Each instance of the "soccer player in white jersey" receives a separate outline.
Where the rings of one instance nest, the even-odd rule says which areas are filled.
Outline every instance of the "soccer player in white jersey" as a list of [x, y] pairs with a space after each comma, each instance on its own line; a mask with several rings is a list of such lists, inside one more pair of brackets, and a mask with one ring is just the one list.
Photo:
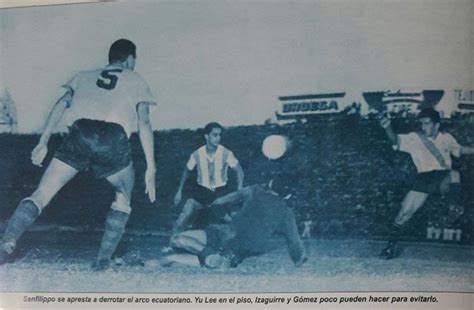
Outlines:
[[232, 152], [220, 144], [223, 128], [219, 123], [211, 122], [204, 127], [204, 135], [207, 144], [194, 151], [191, 155], [182, 174], [177, 192], [174, 201], [175, 206], [179, 205], [182, 199], [182, 191], [190, 170], [197, 169], [197, 181], [194, 185], [192, 192], [193, 197], [186, 200], [182, 211], [174, 225], [173, 230], [174, 233], [181, 231], [186, 228], [192, 215], [197, 210], [208, 206], [211, 202], [227, 193], [227, 171], [229, 167], [235, 171], [237, 175], [237, 189], [239, 190], [243, 187], [244, 175], [243, 169]]
[[444, 133], [439, 131], [440, 121], [440, 116], [438, 112], [430, 107], [419, 112], [418, 118], [421, 124], [422, 131], [418, 133], [413, 132], [408, 134], [395, 134], [391, 126], [390, 120], [386, 118], [382, 118], [380, 123], [396, 150], [409, 153], [416, 167], [418, 173], [412, 188], [405, 197], [401, 204], [401, 208], [390, 229], [388, 246], [382, 250], [381, 256], [386, 259], [390, 259], [396, 256], [396, 245], [403, 226], [424, 203], [428, 196], [436, 192], [447, 193], [454, 186], [460, 187], [459, 180], [452, 180], [451, 161], [451, 155], [458, 157], [463, 154], [474, 154], [474, 147], [461, 146], [449, 133]]
[[136, 45], [127, 39], [119, 39], [112, 44], [109, 51], [109, 65], [96, 70], [80, 72], [64, 85], [65, 92], [56, 103], [51, 111], [38, 144], [31, 153], [32, 163], [40, 167], [48, 151], [47, 144], [54, 129], [67, 110], [66, 118], [69, 125], [69, 133], [55, 154], [44, 174], [37, 189], [28, 197], [22, 200], [10, 220], [0, 244], [0, 264], [9, 261], [18, 239], [33, 223], [57, 192], [79, 172], [88, 170], [97, 178], [106, 178], [115, 190], [115, 198], [106, 219], [104, 233], [97, 258], [93, 265], [94, 270], [100, 270], [108, 267], [112, 256], [123, 234], [131, 211], [130, 202], [135, 174], [131, 160], [129, 138], [132, 131], [138, 129], [140, 140], [144, 151], [147, 167], [145, 175], [146, 192], [151, 202], [155, 201], [155, 171], [153, 135], [149, 117], [149, 107], [156, 104], [154, 97], [145, 81], [134, 71], [136, 56]]

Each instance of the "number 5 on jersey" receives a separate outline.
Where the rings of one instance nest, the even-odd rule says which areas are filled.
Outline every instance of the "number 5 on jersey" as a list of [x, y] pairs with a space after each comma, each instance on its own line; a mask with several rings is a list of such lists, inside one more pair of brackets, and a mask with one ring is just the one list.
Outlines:
[[120, 73], [124, 71], [121, 69], [108, 69], [110, 70], [105, 70], [101, 72], [101, 78], [100, 78], [96, 81], [96, 85], [101, 88], [108, 90], [111, 90], [115, 88], [118, 81], [118, 76], [115, 74]]

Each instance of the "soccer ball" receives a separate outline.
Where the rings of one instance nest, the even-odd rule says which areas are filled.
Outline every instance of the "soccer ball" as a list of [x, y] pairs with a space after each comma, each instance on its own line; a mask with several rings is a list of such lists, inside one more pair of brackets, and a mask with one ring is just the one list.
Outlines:
[[264, 139], [262, 146], [262, 151], [265, 156], [269, 159], [274, 160], [279, 158], [283, 156], [285, 153], [288, 147], [288, 138], [282, 135], [270, 135]]

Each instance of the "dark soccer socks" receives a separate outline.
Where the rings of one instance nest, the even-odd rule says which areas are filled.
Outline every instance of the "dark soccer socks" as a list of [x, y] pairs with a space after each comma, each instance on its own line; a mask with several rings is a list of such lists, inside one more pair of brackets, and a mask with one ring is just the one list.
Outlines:
[[388, 245], [383, 249], [380, 255], [383, 258], [388, 260], [394, 258], [396, 255], [396, 241], [389, 241]]
[[390, 227], [388, 233], [389, 237], [388, 238], [389, 241], [395, 243], [399, 240], [401, 231], [402, 231], [403, 227], [402, 225], [398, 224], [395, 222], [393, 222]]
[[113, 254], [125, 231], [125, 227], [129, 218], [129, 214], [122, 212], [114, 210], [110, 210], [107, 216], [104, 234], [101, 243], [98, 255], [97, 262], [93, 265], [99, 267], [93, 269], [99, 270], [107, 268], [110, 260]]
[[389, 230], [388, 235], [388, 240], [389, 240], [388, 244], [382, 251], [380, 255], [382, 258], [387, 259], [391, 259], [395, 257], [397, 253], [396, 252], [396, 245], [399, 239], [399, 236], [402, 230], [403, 226], [393, 222]]
[[34, 202], [30, 199], [24, 199], [20, 204], [12, 216], [5, 231], [4, 235], [1, 241], [0, 250], [1, 251], [0, 258], [0, 264], [4, 264], [9, 256], [11, 255], [16, 245], [17, 241], [21, 236], [36, 220], [40, 213], [39, 209]]
[[92, 270], [95, 271], [101, 271], [107, 269], [110, 265], [110, 259], [97, 259], [92, 265]]
[[460, 183], [451, 183], [449, 191], [446, 196], [449, 207], [448, 208], [448, 212], [444, 224], [450, 226], [454, 224], [464, 213], [464, 199]]

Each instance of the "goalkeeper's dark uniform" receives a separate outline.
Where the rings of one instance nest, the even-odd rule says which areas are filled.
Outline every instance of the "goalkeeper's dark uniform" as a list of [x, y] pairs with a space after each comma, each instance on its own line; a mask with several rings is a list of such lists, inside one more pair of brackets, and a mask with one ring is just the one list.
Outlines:
[[200, 254], [201, 261], [209, 254], [218, 252], [224, 255], [230, 255], [234, 258], [233, 263], [234, 266], [239, 263], [246, 257], [260, 254], [268, 250], [271, 237], [275, 234], [282, 234], [286, 239], [289, 252], [292, 259], [297, 266], [301, 265], [306, 259], [305, 249], [299, 235], [293, 212], [288, 207], [285, 201], [275, 193], [266, 189], [260, 185], [252, 185], [218, 199], [210, 206], [216, 208], [220, 205], [242, 202], [242, 206], [233, 217], [231, 222], [227, 224], [215, 225], [210, 225], [205, 228], [207, 239], [207, 243], [206, 247]]

